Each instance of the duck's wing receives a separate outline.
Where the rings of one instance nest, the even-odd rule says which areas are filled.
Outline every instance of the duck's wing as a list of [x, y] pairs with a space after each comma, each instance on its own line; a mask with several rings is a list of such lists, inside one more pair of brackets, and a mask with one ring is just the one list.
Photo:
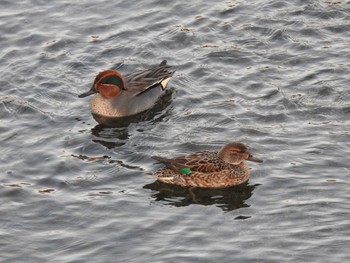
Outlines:
[[161, 84], [162, 89], [166, 89], [165, 88], [169, 80], [174, 74], [175, 70], [172, 70], [172, 67], [168, 65], [166, 59], [159, 64], [159, 65], [149, 69], [143, 70], [128, 74], [124, 75], [126, 83], [126, 89], [131, 92], [135, 95], [139, 95], [144, 92]]
[[161, 157], [153, 156], [153, 158], [165, 164], [169, 168], [170, 168], [176, 172], [184, 174], [189, 175], [193, 172], [210, 173], [219, 172], [225, 169], [226, 165], [222, 160], [217, 157], [217, 152], [204, 151], [183, 156], [169, 159]]

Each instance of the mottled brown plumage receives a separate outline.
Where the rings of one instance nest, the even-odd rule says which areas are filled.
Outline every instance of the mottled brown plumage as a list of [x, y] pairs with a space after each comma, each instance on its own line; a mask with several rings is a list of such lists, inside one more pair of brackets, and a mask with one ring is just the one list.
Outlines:
[[256, 162], [262, 162], [261, 160], [253, 157], [242, 143], [236, 142], [230, 142], [223, 147], [218, 151], [204, 151], [169, 159], [155, 156], [153, 158], [165, 164], [167, 168], [163, 168], [153, 173], [156, 179], [162, 182], [166, 183], [192, 187], [215, 188], [222, 188], [237, 185], [246, 182], [250, 176], [249, 168], [244, 161], [248, 160]]

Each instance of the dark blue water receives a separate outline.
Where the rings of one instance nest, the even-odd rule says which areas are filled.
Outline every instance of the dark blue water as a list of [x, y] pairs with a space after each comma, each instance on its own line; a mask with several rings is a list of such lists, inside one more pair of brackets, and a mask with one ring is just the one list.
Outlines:
[[[346, 262], [350, 256], [350, 193], [349, 189], [350, 107], [350, 2], [342, 0], [298, 1], [172, 1], [97, 1], [84, 0], [74, 3], [67, 1], [2, 1], [0, 10], [0, 131], [1, 151], [0, 172], [0, 262], [333, 262]], [[157, 64], [164, 58], [178, 70], [168, 87], [172, 92], [168, 101], [149, 119], [119, 128], [105, 128], [98, 126], [89, 112], [88, 99], [79, 99], [77, 95], [89, 89], [95, 76], [99, 71], [123, 64], [119, 71], [124, 73], [142, 69]], [[161, 184], [145, 174], [160, 167], [150, 156], [154, 155], [171, 156], [207, 149], [216, 149], [231, 140], [238, 140], [249, 146], [253, 154], [264, 160], [263, 164], [251, 164], [252, 176], [248, 183], [238, 187], [217, 190], [189, 189]]]

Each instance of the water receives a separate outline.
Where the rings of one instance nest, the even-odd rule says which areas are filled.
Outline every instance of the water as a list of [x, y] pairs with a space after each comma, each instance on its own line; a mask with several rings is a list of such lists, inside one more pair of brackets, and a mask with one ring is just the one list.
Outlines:
[[[350, 82], [350, 2], [345, 0], [293, 1], [172, 1], [97, 1], [83, 0], [73, 4], [68, 1], [23, 1], [1, 1], [0, 21], [1, 93], [0, 100], [1, 162], [0, 197], [0, 262], [294, 262], [346, 262], [349, 258], [350, 211], [349, 198], [350, 94], [347, 87]], [[119, 71], [129, 72], [157, 64], [164, 58], [178, 70], [168, 87], [173, 90], [169, 102], [150, 119], [119, 128], [104, 128], [97, 125], [88, 111], [88, 99], [79, 99], [77, 95], [89, 89], [95, 76], [99, 71], [123, 64]], [[186, 189], [159, 184], [145, 174], [160, 167], [150, 156], [155, 155], [171, 156], [202, 150], [218, 148], [229, 140], [238, 140], [248, 145], [254, 155], [264, 160], [263, 164], [250, 163], [252, 176], [248, 183], [239, 187], [217, 190]]]

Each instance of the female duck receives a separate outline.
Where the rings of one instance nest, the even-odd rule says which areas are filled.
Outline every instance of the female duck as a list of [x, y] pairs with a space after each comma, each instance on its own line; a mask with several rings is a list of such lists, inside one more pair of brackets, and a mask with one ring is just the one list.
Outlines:
[[249, 168], [244, 161], [247, 160], [255, 162], [262, 162], [262, 160], [253, 157], [244, 144], [237, 142], [230, 142], [220, 149], [218, 152], [214, 151], [204, 151], [170, 159], [154, 156], [153, 158], [165, 164], [167, 168], [163, 168], [153, 173], [156, 179], [162, 182], [172, 184], [188, 187], [217, 188], [221, 188], [233, 186], [241, 184], [247, 181], [250, 176]]
[[93, 94], [97, 94], [92, 98], [90, 106], [92, 113], [97, 122], [103, 124], [112, 118], [118, 118], [131, 116], [142, 112], [152, 108], [164, 91], [170, 79], [173, 75], [175, 71], [169, 66], [168, 67], [166, 59], [159, 64], [159, 65], [149, 69], [127, 74], [123, 76], [116, 70], [106, 70], [98, 74], [95, 79], [92, 88], [88, 91], [78, 96], [82, 98]]

